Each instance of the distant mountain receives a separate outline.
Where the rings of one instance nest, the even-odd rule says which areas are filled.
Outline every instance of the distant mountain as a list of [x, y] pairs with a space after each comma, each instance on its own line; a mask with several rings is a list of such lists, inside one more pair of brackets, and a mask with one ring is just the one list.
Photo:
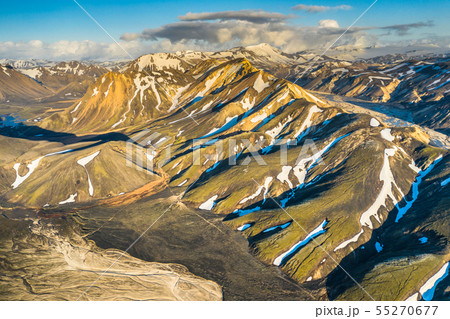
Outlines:
[[52, 90], [55, 93], [51, 100], [62, 99], [69, 99], [78, 98], [84, 95], [88, 87], [99, 77], [109, 70], [100, 66], [88, 65], [75, 61], [69, 62], [61, 62], [49, 67], [41, 66], [23, 69], [19, 69], [19, 71], [41, 83]]
[[10, 66], [6, 66], [0, 65], [0, 102], [7, 103], [20, 102], [20, 103], [32, 101], [38, 101], [52, 94], [51, 90], [27, 76], [17, 71]]
[[58, 63], [56, 62], [39, 59], [26, 59], [22, 60], [6, 59], [0, 59], [0, 64], [5, 65], [9, 65], [15, 68], [16, 69], [28, 69], [42, 66], [43, 67], [50, 67]]
[[[16, 69], [23, 70], [31, 69], [41, 67], [49, 68], [55, 66], [62, 61], [52, 61], [40, 59], [18, 59], [20, 60], [12, 59], [7, 59], [3, 58], [5, 59], [0, 59], [0, 64], [5, 65], [10, 65]], [[129, 63], [131, 60], [104, 61], [98, 61], [84, 60], [79, 62], [85, 65], [92, 65], [105, 68], [109, 70], [115, 70], [120, 68]]]
[[394, 64], [385, 65], [371, 64], [361, 62], [353, 63], [338, 61], [320, 63], [314, 66], [310, 72], [297, 80], [299, 84], [309, 89], [333, 93], [339, 95], [350, 96], [372, 101], [383, 102], [416, 103], [420, 101], [437, 101], [443, 98], [450, 90], [450, 81], [449, 58], [431, 58], [424, 60], [409, 60]]

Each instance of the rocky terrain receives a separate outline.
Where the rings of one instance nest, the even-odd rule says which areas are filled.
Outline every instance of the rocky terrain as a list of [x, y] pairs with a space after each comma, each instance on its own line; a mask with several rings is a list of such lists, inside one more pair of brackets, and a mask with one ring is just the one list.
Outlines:
[[95, 243], [80, 236], [62, 220], [52, 222], [32, 216], [16, 218], [15, 214], [6, 214], [2, 219], [0, 254], [2, 261], [2, 276], [0, 280], [0, 292], [2, 300], [163, 300], [222, 300], [222, 289], [216, 284], [193, 275], [184, 267], [174, 264], [153, 263], [134, 258], [120, 250], [114, 249], [101, 250]]

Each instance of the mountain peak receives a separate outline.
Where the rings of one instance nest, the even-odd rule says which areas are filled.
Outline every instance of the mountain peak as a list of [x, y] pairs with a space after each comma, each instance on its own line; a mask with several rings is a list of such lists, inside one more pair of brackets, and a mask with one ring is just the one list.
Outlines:
[[264, 55], [269, 56], [278, 55], [282, 53], [279, 49], [267, 43], [261, 43], [261, 44], [244, 47], [245, 50], [254, 52], [255, 53], [259, 55]]
[[276, 50], [278, 50], [277, 48], [267, 43], [260, 43], [260, 44], [248, 46], [244, 47], [247, 49], [264, 48], [268, 48]]

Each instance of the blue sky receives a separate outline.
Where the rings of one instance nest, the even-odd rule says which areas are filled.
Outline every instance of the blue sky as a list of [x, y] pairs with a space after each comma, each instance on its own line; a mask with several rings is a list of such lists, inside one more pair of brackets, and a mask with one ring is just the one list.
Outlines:
[[[343, 29], [350, 25], [373, 1], [263, 1], [238, 1], [234, 0], [222, 1], [149, 1], [99, 0], [95, 1], [80, 0], [78, 1], [115, 38], [119, 39], [125, 33], [139, 34], [145, 29], [155, 29], [179, 22], [178, 17], [189, 13], [216, 12], [260, 9], [269, 12], [297, 16], [283, 21], [284, 28], [293, 30], [317, 27], [320, 20], [333, 20]], [[0, 14], [0, 42], [25, 43], [32, 40], [38, 40], [48, 45], [62, 41], [89, 41], [97, 43], [112, 43], [111, 39], [71, 0], [47, 1], [48, 0], [36, 1], [4, 2]], [[404, 43], [437, 37], [447, 37], [450, 24], [448, 17], [450, 1], [406, 1], [402, 0], [392, 1], [379, 0], [355, 26], [372, 28], [364, 31], [366, 39], [373, 35], [370, 41], [398, 43]], [[150, 40], [140, 37], [139, 43], [127, 44], [132, 51], [139, 51], [139, 44], [143, 50], [155, 48], [155, 42], [165, 39]], [[240, 44], [240, 35], [233, 31], [233, 41], [201, 44], [215, 49]], [[332, 7], [322, 12], [309, 12], [305, 10], [292, 10], [298, 4]], [[415, 24], [422, 24], [417, 27], [407, 28], [406, 32], [400, 33], [392, 29], [387, 30], [374, 28], [379, 27]], [[188, 39], [182, 43], [188, 49], [190, 45], [199, 48], [198, 39]], [[300, 50], [311, 44], [306, 40], [297, 45]], [[349, 10], [331, 9], [342, 5], [352, 6]], [[15, 53], [5, 49], [0, 52], [2, 56]], [[217, 25], [217, 21], [208, 20], [205, 22]], [[286, 39], [285, 43], [277, 45], [289, 47]], [[290, 45], [290, 51], [295, 50], [295, 45]], [[175, 45], [173, 39], [169, 37], [170, 44]], [[39, 54], [45, 54], [43, 48]], [[247, 45], [248, 40], [242, 42]], [[260, 32], [269, 32], [265, 29]]]

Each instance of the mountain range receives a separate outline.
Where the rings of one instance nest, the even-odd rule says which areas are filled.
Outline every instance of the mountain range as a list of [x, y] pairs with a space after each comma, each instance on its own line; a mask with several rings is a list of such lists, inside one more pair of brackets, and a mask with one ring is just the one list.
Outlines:
[[[39, 103], [39, 115], [20, 123], [2, 118], [0, 132], [0, 201], [3, 223], [0, 267], [6, 274], [0, 285], [1, 299], [97, 299], [191, 299], [414, 300], [449, 300], [449, 200], [448, 191], [450, 174], [448, 93], [450, 88], [447, 56], [363, 61], [348, 61], [307, 53], [287, 54], [267, 44], [214, 52], [184, 52], [148, 54], [116, 67], [72, 62], [33, 66], [24, 63], [0, 68], [2, 103]], [[123, 250], [128, 254], [115, 269], [107, 269], [105, 274], [123, 282], [120, 288], [103, 279], [93, 291], [88, 286], [96, 278], [81, 273], [103, 269]], [[136, 292], [132, 277], [136, 274], [149, 293]], [[57, 263], [52, 279], [43, 286], [46, 271]], [[157, 283], [147, 280], [163, 268], [165, 274]], [[37, 267], [21, 250], [26, 248], [42, 266]], [[58, 109], [41, 103], [43, 98], [48, 104], [70, 100]], [[67, 278], [66, 288], [54, 289], [59, 278]]]

